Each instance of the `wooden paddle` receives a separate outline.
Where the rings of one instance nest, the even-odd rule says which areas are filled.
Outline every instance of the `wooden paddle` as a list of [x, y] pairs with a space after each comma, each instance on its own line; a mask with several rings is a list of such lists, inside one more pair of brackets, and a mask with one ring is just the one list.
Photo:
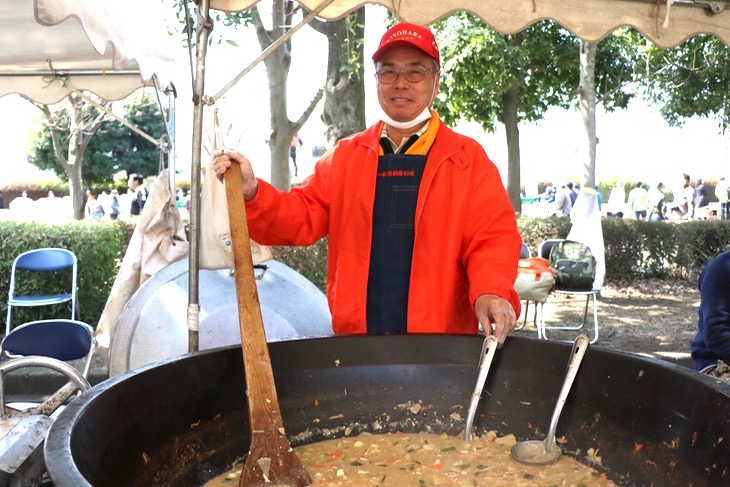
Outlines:
[[240, 477], [239, 486], [309, 486], [312, 482], [310, 476], [294, 453], [284, 431], [258, 296], [250, 246], [240, 170], [236, 163], [224, 174], [234, 260], [236, 289], [248, 401], [251, 435], [250, 450]]

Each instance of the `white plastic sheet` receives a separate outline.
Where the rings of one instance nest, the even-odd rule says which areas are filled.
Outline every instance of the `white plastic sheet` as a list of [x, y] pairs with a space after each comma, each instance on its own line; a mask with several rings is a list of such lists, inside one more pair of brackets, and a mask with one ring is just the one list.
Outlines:
[[572, 226], [567, 239], [583, 243], [589, 247], [596, 260], [596, 273], [592, 289], [602, 289], [605, 277], [605, 251], [601, 220], [601, 212], [598, 203], [596, 189], [586, 187], [581, 189], [572, 208], [570, 215]]

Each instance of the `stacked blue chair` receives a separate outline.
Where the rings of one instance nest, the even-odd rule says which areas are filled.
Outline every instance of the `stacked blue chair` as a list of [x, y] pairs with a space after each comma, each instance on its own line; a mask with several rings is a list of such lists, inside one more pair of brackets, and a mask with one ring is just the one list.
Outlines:
[[[12, 307], [33, 307], [60, 304], [70, 301], [71, 309], [70, 319], [76, 319], [77, 307], [77, 271], [78, 266], [77, 259], [74, 253], [66, 249], [56, 248], [42, 248], [25, 252], [16, 257], [12, 265], [7, 305], [6, 336], [10, 333], [12, 326]], [[22, 280], [28, 278], [31, 273], [45, 273], [61, 271], [66, 269], [71, 269], [71, 282], [62, 292], [53, 294], [20, 294]]]

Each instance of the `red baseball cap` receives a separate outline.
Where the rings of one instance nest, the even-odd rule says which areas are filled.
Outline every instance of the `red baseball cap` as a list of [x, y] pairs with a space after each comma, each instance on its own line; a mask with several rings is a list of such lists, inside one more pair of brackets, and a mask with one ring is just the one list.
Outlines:
[[406, 45], [412, 46], [417, 48], [436, 60], [437, 63], [440, 67], [440, 56], [438, 46], [432, 32], [428, 29], [418, 25], [407, 23], [401, 23], [393, 26], [384, 34], [378, 48], [372, 57], [373, 61], [377, 62], [386, 52], [395, 47]]

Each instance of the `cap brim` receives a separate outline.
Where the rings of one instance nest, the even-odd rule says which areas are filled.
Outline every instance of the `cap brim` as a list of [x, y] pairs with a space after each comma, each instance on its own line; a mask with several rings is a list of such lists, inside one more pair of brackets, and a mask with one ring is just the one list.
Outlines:
[[436, 60], [431, 54], [432, 53], [427, 52], [417, 45], [413, 43], [406, 40], [395, 40], [384, 45], [379, 48], [372, 56], [373, 62], [378, 62], [379, 59], [389, 51], [394, 48], [404, 46], [416, 48], [433, 59]]

